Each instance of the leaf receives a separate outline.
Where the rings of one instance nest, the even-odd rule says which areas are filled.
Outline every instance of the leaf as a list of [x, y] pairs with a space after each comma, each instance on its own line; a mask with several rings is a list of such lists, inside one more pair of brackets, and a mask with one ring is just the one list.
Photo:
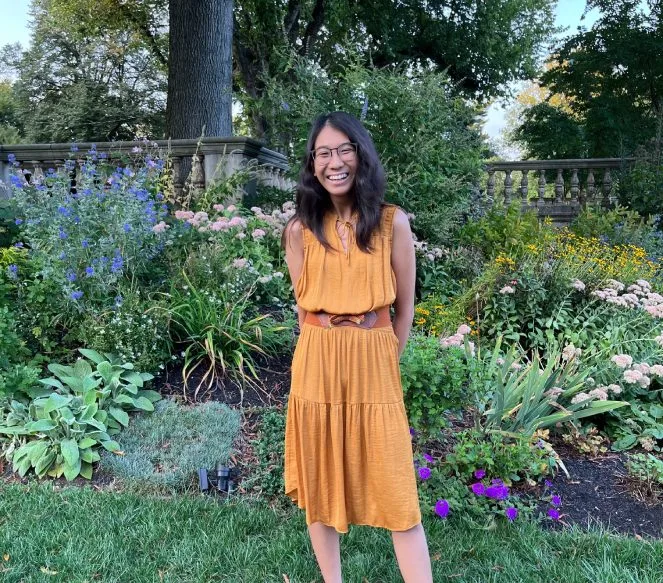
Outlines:
[[145, 411], [150, 411], [150, 412], [154, 411], [154, 406], [150, 400], [144, 397], [140, 397], [134, 400], [134, 406], [138, 409]]
[[94, 350], [81, 348], [79, 351], [81, 354], [96, 364], [99, 364], [107, 360], [105, 357], [98, 352]]
[[120, 446], [116, 441], [110, 440], [108, 441], [103, 441], [101, 444], [106, 450], [112, 453], [116, 453], [118, 455], [123, 455], [123, 452], [121, 452]]
[[73, 397], [69, 396], [64, 396], [56, 393], [52, 393], [48, 398], [44, 406], [43, 411], [46, 414], [65, 406], [69, 404]]
[[64, 385], [57, 379], [51, 377], [49, 378], [43, 379], [39, 379], [39, 381], [38, 382], [44, 385], [54, 387], [64, 391], [65, 389]]
[[65, 461], [64, 468], [64, 474], [65, 478], [69, 481], [73, 480], [79, 475], [81, 468], [81, 461], [78, 457], [74, 465], [70, 464]]
[[35, 466], [35, 472], [38, 477], [43, 477], [50, 468], [52, 464], [55, 460], [57, 455], [53, 449], [49, 449], [40, 459]]
[[102, 377], [103, 377], [105, 382], [109, 382], [112, 375], [113, 369], [112, 365], [106, 361], [102, 361], [97, 366], [97, 370]]
[[118, 421], [122, 426], [127, 427], [129, 423], [129, 418], [128, 414], [124, 411], [120, 409], [114, 407], [110, 407], [109, 410], [110, 415]]
[[88, 361], [83, 359], [78, 359], [74, 365], [74, 375], [82, 379], [90, 376], [93, 372], [91, 367]]
[[612, 444], [612, 449], [616, 451], [622, 451], [628, 449], [634, 445], [637, 441], [637, 436], [633, 435], [628, 435], [619, 439]]
[[50, 420], [46, 419], [42, 419], [42, 420], [31, 422], [25, 424], [25, 429], [30, 432], [46, 432], [51, 430], [57, 427], [57, 424]]
[[[79, 466], [80, 457], [78, 443], [73, 439], [65, 439], [60, 444], [60, 449], [66, 465], [72, 467]], [[66, 468], [65, 470], [65, 476], [66, 474]]]
[[78, 442], [78, 446], [80, 450], [84, 450], [89, 448], [92, 447], [97, 444], [97, 440], [89, 437], [85, 437]]
[[82, 462], [80, 470], [80, 475], [84, 478], [90, 480], [92, 479], [93, 472], [93, 468], [91, 464], [86, 462]]
[[657, 419], [663, 417], [663, 407], [659, 405], [655, 404], [652, 404], [649, 409], [649, 414], [653, 417]]
[[153, 403], [157, 402], [161, 400], [161, 396], [158, 392], [151, 390], [143, 390], [138, 392], [138, 397], [144, 397], [151, 401]]
[[143, 380], [142, 375], [134, 371], [129, 371], [123, 373], [121, 378], [138, 387], [143, 387]]

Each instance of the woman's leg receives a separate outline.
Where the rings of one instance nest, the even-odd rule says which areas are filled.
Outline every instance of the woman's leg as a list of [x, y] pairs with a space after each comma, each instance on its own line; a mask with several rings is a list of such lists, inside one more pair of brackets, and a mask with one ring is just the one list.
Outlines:
[[400, 570], [405, 583], [433, 583], [431, 563], [425, 533], [422, 524], [421, 523], [406, 531], [392, 531], [392, 537], [395, 551]]
[[321, 522], [315, 522], [308, 526], [309, 533], [314, 551], [325, 583], [342, 583], [341, 572], [340, 549], [340, 537], [335, 528], [326, 525]]

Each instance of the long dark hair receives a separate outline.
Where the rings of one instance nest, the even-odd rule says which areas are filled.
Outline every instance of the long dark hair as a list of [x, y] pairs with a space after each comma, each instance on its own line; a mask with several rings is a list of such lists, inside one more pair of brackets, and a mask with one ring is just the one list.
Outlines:
[[312, 152], [318, 135], [325, 126], [330, 126], [348, 136], [349, 140], [357, 145], [357, 169], [351, 195], [353, 199], [353, 210], [358, 211], [358, 220], [356, 228], [356, 243], [363, 252], [370, 252], [370, 240], [375, 230], [379, 227], [386, 186], [386, 176], [371, 137], [359, 120], [347, 113], [340, 111], [319, 116], [313, 123], [309, 136], [296, 193], [296, 216], [303, 225], [311, 230], [319, 241], [328, 249], [332, 248], [324, 236], [323, 219], [326, 212], [334, 208], [328, 193], [320, 183], [314, 174]]

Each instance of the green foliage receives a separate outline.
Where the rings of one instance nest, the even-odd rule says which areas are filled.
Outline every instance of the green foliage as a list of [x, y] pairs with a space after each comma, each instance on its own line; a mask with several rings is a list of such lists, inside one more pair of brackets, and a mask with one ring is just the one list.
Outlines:
[[14, 313], [10, 311], [6, 305], [0, 308], [0, 371], [7, 369], [13, 364], [17, 364], [26, 359], [28, 352], [26, 349], [24, 341], [22, 341], [17, 333], [15, 317]]
[[487, 479], [500, 479], [509, 484], [522, 480], [533, 481], [552, 473], [556, 465], [554, 456], [545, 448], [537, 445], [537, 440], [532, 440], [531, 436], [518, 434], [510, 435], [493, 432], [488, 434], [474, 429], [466, 429], [454, 435], [455, 443], [452, 452], [445, 457], [445, 472], [456, 476], [465, 482], [472, 481], [474, 471], [481, 469], [485, 471]]
[[658, 228], [663, 228], [661, 217], [663, 213], [663, 204], [661, 194], [663, 190], [663, 145], [660, 135], [657, 140], [653, 140], [648, 146], [637, 149], [635, 162], [632, 166], [628, 167], [619, 181], [619, 197], [621, 202], [642, 215], [649, 217], [655, 216]]
[[218, 402], [208, 402], [190, 406], [182, 406], [171, 400], [165, 400], [155, 405], [155, 414], [134, 419], [130, 426], [123, 430], [118, 440], [124, 455], [102, 454], [101, 468], [133, 487], [178, 490], [193, 489], [199, 468], [214, 468], [218, 462], [226, 464], [231, 452], [232, 443], [240, 428], [240, 413]]
[[478, 220], [467, 222], [461, 229], [459, 233], [459, 240], [461, 244], [468, 245], [481, 250], [486, 259], [490, 259], [501, 253], [513, 257], [522, 256], [528, 245], [542, 243], [551, 237], [553, 231], [551, 226], [540, 222], [536, 211], [521, 212], [521, 201], [514, 201], [508, 208], [493, 206], [486, 215]]
[[565, 422], [574, 422], [580, 419], [602, 414], [627, 405], [624, 401], [599, 400], [592, 394], [581, 400], [574, 399], [584, 386], [591, 369], [587, 368], [579, 369], [577, 359], [566, 350], [563, 354], [553, 348], [548, 352], [546, 365], [542, 367], [541, 357], [535, 351], [530, 362], [523, 364], [517, 362], [516, 352], [512, 348], [503, 359], [501, 355], [501, 338], [498, 338], [494, 351], [485, 357], [474, 381], [478, 398], [478, 411], [482, 416], [475, 421], [488, 432], [503, 432], [511, 436], [518, 435], [533, 436], [536, 430], [543, 429]]
[[626, 465], [629, 475], [637, 480], [645, 483], [651, 488], [655, 486], [660, 492], [663, 488], [663, 460], [659, 459], [650, 453], [647, 454], [637, 454], [629, 455]]
[[79, 359], [73, 367], [52, 363], [47, 367], [54, 376], [39, 380], [41, 388], [33, 387], [27, 390], [28, 398], [10, 401], [0, 428], [0, 435], [9, 436], [9, 442], [3, 445], [4, 455], [12, 464], [13, 470], [23, 477], [32, 468], [38, 477], [59, 477], [63, 475], [71, 481], [79, 475], [90, 480], [92, 476], [92, 464], [100, 460], [97, 450], [100, 446], [111, 452], [119, 451], [119, 446], [111, 437], [129, 424], [128, 411], [154, 411], [153, 403], [161, 398], [156, 392], [143, 389], [145, 383], [153, 378], [151, 374], [135, 372], [131, 363], [123, 363], [110, 354], [103, 355], [91, 350], [81, 349], [81, 353], [96, 366], [95, 370], [86, 359]]
[[269, 80], [267, 96], [262, 107], [271, 129], [270, 142], [289, 151], [293, 157], [302, 161], [310, 123], [318, 114], [340, 109], [362, 118], [373, 139], [389, 176], [388, 199], [414, 214], [413, 226], [418, 235], [432, 243], [449, 241], [455, 228], [469, 212], [473, 186], [480, 174], [482, 146], [474, 124], [478, 111], [457, 95], [446, 74], [409, 71], [403, 68], [370, 69], [354, 64], [327, 75], [308, 60], [293, 59], [284, 73]]
[[256, 440], [252, 441], [257, 462], [251, 469], [251, 474], [243, 483], [244, 488], [258, 493], [270, 499], [284, 496], [285, 489], [283, 471], [284, 448], [286, 417], [283, 412], [275, 409], [271, 409], [261, 413], [259, 434]]
[[584, 137], [584, 128], [581, 122], [566, 110], [543, 102], [526, 109], [524, 112], [522, 121], [513, 133], [513, 140], [525, 147], [526, 157], [534, 159], [571, 159], [586, 158], [588, 147]]
[[413, 335], [408, 341], [401, 359], [401, 375], [405, 403], [411, 426], [429, 437], [437, 436], [442, 428], [446, 427], [448, 423], [446, 416], [447, 411], [459, 411], [468, 402], [467, 389], [469, 373], [473, 363], [461, 349], [442, 349], [437, 338], [423, 335]]
[[[660, 58], [660, 31], [662, 14], [658, 0], [615, 2], [608, 0], [589, 0], [586, 10], [599, 9], [600, 17], [588, 30], [582, 29], [563, 40], [551, 60], [555, 65], [542, 75], [541, 82], [551, 93], [564, 95], [571, 109], [570, 116], [544, 105], [526, 116], [529, 134], [522, 128], [521, 137], [528, 143], [528, 148], [544, 158], [554, 158], [556, 152], [576, 153], [582, 135], [588, 148], [580, 151], [592, 158], [615, 157], [632, 154], [636, 148], [661, 131], [663, 95], [663, 65]], [[551, 147], [559, 148], [559, 139], [539, 139], [547, 133], [554, 138], [561, 132], [567, 137], [569, 150], [546, 150]], [[581, 128], [572, 127], [575, 119]], [[540, 115], [542, 109], [547, 115]]]
[[219, 374], [228, 376], [241, 387], [247, 382], [258, 379], [255, 362], [255, 356], [276, 353], [290, 344], [291, 334], [289, 326], [278, 324], [269, 314], [256, 315], [251, 305], [250, 300], [253, 290], [240, 294], [234, 294], [225, 286], [213, 291], [202, 290], [195, 288], [184, 274], [187, 285], [182, 289], [172, 287], [169, 310], [172, 324], [172, 333], [174, 340], [182, 345], [184, 358], [183, 377], [186, 385], [192, 373], [200, 367], [206, 367], [190, 398], [197, 399], [201, 386], [205, 384], [210, 388]]
[[153, 373], [161, 369], [171, 360], [172, 344], [169, 334], [169, 317], [161, 298], [153, 294], [145, 297], [137, 289], [121, 292], [121, 302], [112, 308], [100, 311], [88, 310], [73, 333], [80, 343], [99, 352], [112, 352], [122, 360], [132, 362], [137, 369]]

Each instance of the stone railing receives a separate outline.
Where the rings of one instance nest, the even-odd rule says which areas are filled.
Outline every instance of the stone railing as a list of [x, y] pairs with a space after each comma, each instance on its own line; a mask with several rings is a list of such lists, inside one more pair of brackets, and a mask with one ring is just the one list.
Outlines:
[[[555, 224], [568, 224], [585, 205], [609, 206], [615, 202], [613, 191], [613, 173], [629, 165], [634, 159], [606, 158], [596, 159], [539, 160], [493, 162], [486, 164], [487, 179], [484, 194], [490, 204], [501, 203], [508, 205], [517, 198], [521, 200], [522, 207], [535, 210], [542, 216], [549, 216]], [[552, 172], [557, 174], [549, 184], [546, 178]], [[513, 172], [519, 174], [518, 184], [514, 184]]]
[[[288, 168], [287, 158], [278, 152], [265, 148], [259, 141], [244, 137], [213, 138], [144, 142], [104, 142], [95, 144], [97, 152], [115, 156], [134, 153], [139, 150], [158, 150], [169, 155], [172, 165], [174, 195], [177, 200], [181, 199], [187, 180], [193, 189], [203, 189], [222, 176], [231, 174], [249, 161], [257, 160], [256, 175], [262, 184], [285, 190], [293, 189], [294, 185], [285, 175]], [[13, 154], [28, 175], [39, 175], [49, 168], [62, 167], [67, 159], [73, 157], [72, 144], [22, 144], [18, 145], [0, 145], [0, 179], [5, 185], [9, 183], [9, 155]], [[92, 143], [77, 143], [78, 154], [83, 154], [92, 147]], [[255, 179], [243, 187], [248, 194], [255, 192]], [[0, 196], [9, 194], [7, 187], [0, 185]]]

